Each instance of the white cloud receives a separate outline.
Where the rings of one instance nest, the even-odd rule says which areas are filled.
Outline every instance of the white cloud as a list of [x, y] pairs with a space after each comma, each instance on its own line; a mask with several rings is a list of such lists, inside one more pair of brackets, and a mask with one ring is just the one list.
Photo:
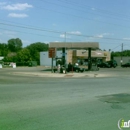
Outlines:
[[113, 35], [115, 34], [107, 33], [101, 33], [103, 34], [98, 34], [93, 37], [99, 38], [103, 38], [104, 36], [108, 36]]
[[0, 6], [3, 5], [7, 4], [5, 3], [7, 2], [0, 2]]
[[66, 35], [68, 34], [64, 35], [66, 34], [61, 34], [60, 37], [63, 38], [72, 38], [69, 36]]
[[16, 3], [18, 4], [16, 4], [7, 5], [0, 8], [7, 10], [24, 10], [28, 8], [32, 8], [34, 6], [27, 4], [29, 3], [22, 3], [24, 4], [20, 3]]
[[85, 41], [89, 41], [87, 42], [97, 40], [97, 38], [100, 39], [104, 38], [106, 36], [111, 36], [115, 34], [111, 33], [101, 33], [103, 34], [99, 34], [92, 36], [91, 36], [85, 39]]
[[123, 40], [130, 40], [130, 38], [123, 38]]
[[11, 38], [17, 37], [16, 36], [17, 33], [13, 31], [2, 31], [0, 34], [1, 36], [5, 36]]
[[61, 34], [60, 36], [61, 38], [65, 38], [66, 37], [67, 38], [71, 38], [70, 34], [71, 35], [81, 35], [81, 32], [79, 31], [70, 31], [72, 32], [68, 32], [65, 34]]
[[99, 35], [94, 36], [98, 38], [103, 38], [104, 37], [103, 34], [99, 34]]
[[23, 14], [13, 13], [9, 13], [8, 16], [9, 17], [22, 18], [28, 17], [28, 15], [27, 14]]
[[65, 34], [61, 34], [60, 36], [61, 38], [65, 38]]
[[91, 10], [97, 10], [95, 8], [91, 8]]
[[56, 42], [61, 42], [59, 41], [53, 41]]
[[69, 34], [80, 35], [81, 35], [81, 32], [79, 31], [71, 31], [73, 32], [68, 32]]

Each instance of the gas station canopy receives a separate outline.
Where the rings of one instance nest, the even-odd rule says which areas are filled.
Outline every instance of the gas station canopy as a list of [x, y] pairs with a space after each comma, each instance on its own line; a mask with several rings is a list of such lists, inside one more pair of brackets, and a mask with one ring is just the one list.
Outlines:
[[67, 48], [72, 49], [70, 48], [74, 49], [78, 49], [76, 48], [81, 49], [89, 49], [87, 48], [95, 49], [99, 49], [99, 43], [97, 42], [50, 42], [49, 47], [50, 48]]
[[[88, 70], [91, 70], [92, 66], [91, 54], [91, 50], [94, 50], [99, 49], [99, 43], [97, 42], [50, 42], [49, 47], [50, 48], [62, 48], [62, 52], [63, 56], [62, 55], [63, 65], [66, 66], [65, 54], [65, 50], [68, 49], [88, 49]], [[53, 57], [52, 59], [52, 69], [53, 67]]]

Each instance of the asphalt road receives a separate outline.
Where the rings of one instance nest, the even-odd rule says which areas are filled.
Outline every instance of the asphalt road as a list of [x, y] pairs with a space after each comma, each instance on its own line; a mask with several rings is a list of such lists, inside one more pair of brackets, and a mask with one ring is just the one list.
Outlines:
[[36, 76], [29, 76], [13, 75], [12, 72], [35, 72], [44, 73], [42, 68], [35, 68], [22, 68], [12, 69], [8, 68], [4, 69], [0, 69], [0, 130], [90, 130], [118, 130], [117, 124], [119, 119], [123, 118], [127, 122], [130, 118], [129, 114], [130, 104], [130, 68], [120, 68], [102, 69], [98, 72], [90, 72], [88, 73], [105, 74], [109, 74], [109, 77], [85, 77], [73, 78], [69, 77], [63, 78], [40, 77]]

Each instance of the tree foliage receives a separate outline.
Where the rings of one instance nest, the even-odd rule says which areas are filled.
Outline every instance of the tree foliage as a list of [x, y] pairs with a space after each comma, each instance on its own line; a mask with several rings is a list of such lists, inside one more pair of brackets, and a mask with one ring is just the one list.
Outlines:
[[7, 56], [8, 52], [8, 45], [5, 43], [1, 43], [0, 46], [0, 56]]
[[40, 52], [43, 51], [47, 51], [48, 49], [48, 44], [43, 43], [39, 42], [35, 42], [37, 43], [33, 43], [26, 47], [29, 49], [29, 50], [33, 52], [34, 51]]
[[35, 42], [37, 43], [29, 44], [31, 45], [27, 46], [28, 51], [29, 50], [32, 57], [32, 60], [40, 62], [40, 52], [43, 51], [47, 51], [48, 49], [48, 44], [43, 43], [39, 42]]
[[[37, 61], [39, 65], [40, 62], [40, 52], [44, 51], [48, 51], [48, 44], [43, 43], [39, 42], [33, 43], [24, 48], [22, 48], [22, 43], [21, 39], [17, 38], [15, 39], [9, 39], [7, 44], [5, 43], [0, 43], [0, 56], [4, 56], [4, 61], [7, 62], [20, 62]], [[118, 52], [120, 51], [114, 52], [111, 53], [111, 58], [119, 56], [130, 56], [130, 50], [125, 50], [122, 52]]]
[[30, 52], [27, 48], [24, 48], [18, 52], [17, 55], [17, 61], [20, 62], [26, 62], [31, 61], [31, 57]]
[[24, 48], [22, 48], [22, 41], [18, 38], [14, 39], [12, 39], [8, 40], [8, 41], [7, 45], [6, 43], [0, 43], [0, 56], [4, 56], [4, 61], [7, 62], [21, 62], [36, 61], [37, 61], [39, 65], [40, 62], [40, 52], [43, 51], [47, 51], [48, 49], [48, 44], [43, 43], [39, 42], [33, 43], [28, 46]]
[[[22, 48], [22, 43], [21, 39], [17, 38], [15, 39], [9, 39], [7, 44], [5, 43], [0, 43], [0, 56], [4, 56], [4, 61], [7, 62], [24, 62], [33, 61], [37, 61], [38, 65], [40, 62], [40, 52], [44, 51], [48, 51], [48, 44], [43, 43], [39, 42], [33, 43], [24, 48]], [[118, 51], [116, 52], [112, 52], [111, 54], [111, 58], [121, 56], [130, 56], [130, 50], [125, 50], [122, 52]]]
[[8, 40], [8, 49], [12, 52], [17, 52], [22, 49], [22, 41], [18, 38], [14, 39], [12, 39]]
[[123, 56], [130, 56], [130, 50], [125, 50], [121, 52], [117, 51], [119, 52], [113, 52], [110, 54], [114, 57]]

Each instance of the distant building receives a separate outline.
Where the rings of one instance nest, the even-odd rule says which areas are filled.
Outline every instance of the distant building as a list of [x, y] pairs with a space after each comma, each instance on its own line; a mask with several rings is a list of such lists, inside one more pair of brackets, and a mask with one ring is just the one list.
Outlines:
[[[40, 65], [43, 66], [51, 66], [52, 60], [52, 59], [48, 57], [48, 51], [44, 51], [46, 52], [40, 52]], [[57, 58], [61, 58], [62, 56], [62, 51], [57, 51], [57, 55], [56, 53], [57, 57]], [[54, 59], [53, 62], [54, 65], [56, 65], [56, 59]]]
[[[114, 60], [116, 60], [116, 61], [118, 65], [121, 65], [121, 62], [122, 64], [128, 63], [129, 62], [130, 63], [130, 56], [126, 56], [125, 58], [124, 56], [122, 58], [121, 57], [114, 57]], [[121, 60], [121, 59], [123, 59]]]

